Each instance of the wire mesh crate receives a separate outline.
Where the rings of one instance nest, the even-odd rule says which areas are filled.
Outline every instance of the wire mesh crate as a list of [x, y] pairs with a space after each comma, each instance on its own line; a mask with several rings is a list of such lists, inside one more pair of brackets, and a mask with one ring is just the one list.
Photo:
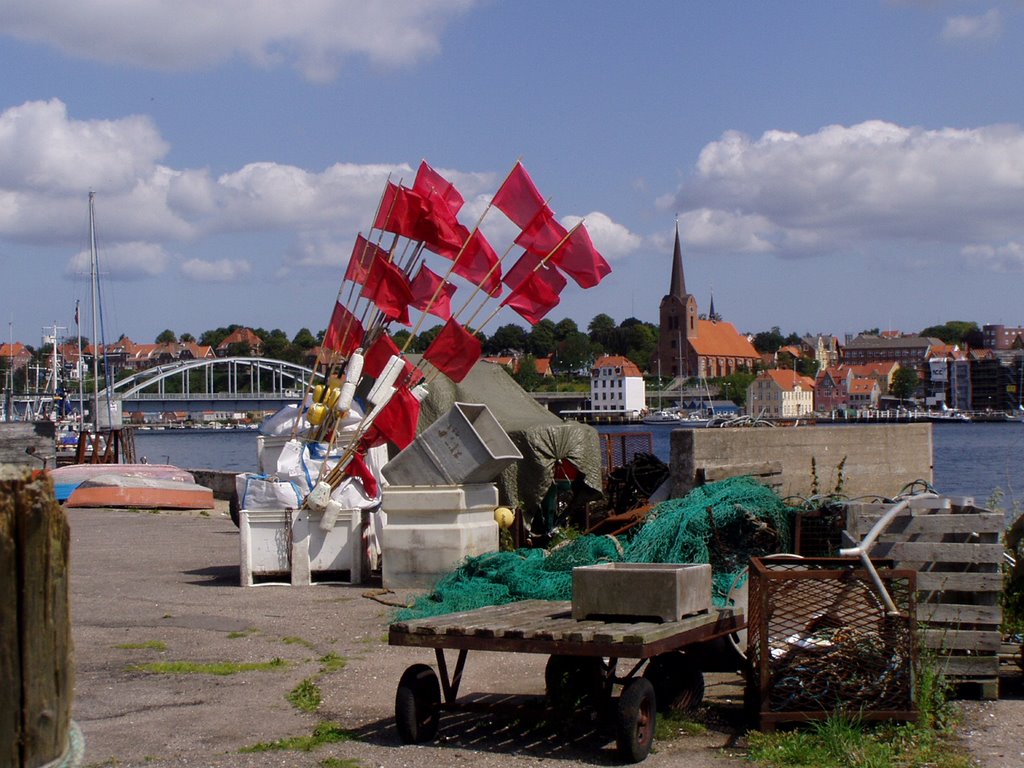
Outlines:
[[653, 435], [649, 432], [624, 432], [622, 433], [599, 433], [602, 464], [602, 470], [605, 474], [632, 461], [639, 454], [653, 454]]
[[841, 711], [866, 719], [913, 719], [913, 680], [916, 649], [915, 632], [915, 571], [893, 569], [886, 562], [876, 565], [879, 576], [898, 612], [890, 613], [870, 575], [854, 558], [808, 558], [774, 559], [751, 558], [749, 588], [747, 706], [762, 730], [773, 730], [777, 723], [824, 718]]

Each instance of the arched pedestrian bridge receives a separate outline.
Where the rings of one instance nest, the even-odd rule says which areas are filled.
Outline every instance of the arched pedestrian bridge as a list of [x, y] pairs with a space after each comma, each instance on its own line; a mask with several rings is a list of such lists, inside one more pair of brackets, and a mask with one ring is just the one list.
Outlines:
[[[187, 411], [191, 413], [210, 411], [246, 412], [275, 410], [289, 402], [297, 402], [314, 373], [310, 368], [283, 361], [257, 357], [227, 357], [211, 359], [180, 361], [139, 371], [117, 382], [110, 389], [109, 396], [121, 402], [123, 415], [133, 412], [156, 413], [172, 411]], [[108, 390], [100, 392], [101, 402], [107, 398]]]

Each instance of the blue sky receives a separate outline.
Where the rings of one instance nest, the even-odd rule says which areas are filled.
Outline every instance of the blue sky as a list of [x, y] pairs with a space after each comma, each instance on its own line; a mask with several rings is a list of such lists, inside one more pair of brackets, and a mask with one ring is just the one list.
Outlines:
[[[716, 310], [741, 330], [846, 334], [873, 327], [910, 331], [954, 319], [1024, 326], [1024, 6], [1015, 2], [594, 2], [530, 0], [333, 0], [222, 0], [7, 0], [0, 8], [0, 265], [0, 336], [38, 345], [45, 325], [73, 326], [75, 300], [88, 304], [87, 192], [94, 189], [107, 337], [151, 341], [165, 328], [194, 334], [231, 323], [295, 332], [325, 327], [356, 233], [368, 229], [387, 174], [410, 183], [421, 158], [446, 174], [467, 197], [463, 221], [471, 225], [518, 157], [566, 224], [582, 218], [614, 272], [586, 292], [571, 284], [550, 317], [586, 323], [598, 312], [654, 322], [669, 281], [672, 233], [678, 215], [688, 286], [704, 312], [713, 290]], [[483, 226], [500, 253], [516, 232], [495, 212]], [[484, 332], [516, 319], [502, 314]]]

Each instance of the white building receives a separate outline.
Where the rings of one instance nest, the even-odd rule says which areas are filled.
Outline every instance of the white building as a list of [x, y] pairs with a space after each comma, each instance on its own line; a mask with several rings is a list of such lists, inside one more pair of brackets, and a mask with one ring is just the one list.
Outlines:
[[590, 389], [591, 410], [640, 414], [646, 406], [646, 387], [641, 373], [637, 366], [626, 358], [621, 356], [604, 356], [597, 360], [591, 370]]
[[789, 369], [773, 369], [761, 373], [748, 387], [746, 401], [747, 413], [752, 416], [763, 416], [767, 418], [795, 418], [812, 413], [814, 408], [814, 381], [808, 377], [800, 375]]

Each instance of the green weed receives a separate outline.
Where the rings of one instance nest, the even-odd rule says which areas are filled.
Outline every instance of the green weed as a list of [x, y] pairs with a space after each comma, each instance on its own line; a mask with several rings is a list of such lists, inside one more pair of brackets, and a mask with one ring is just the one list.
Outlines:
[[702, 734], [707, 731], [706, 726], [701, 723], [691, 720], [686, 714], [678, 712], [658, 713], [655, 729], [655, 740], [663, 742], [673, 740], [682, 736], [693, 736]]
[[339, 671], [347, 665], [347, 659], [332, 652], [330, 652], [319, 659], [320, 665], [320, 670], [321, 674], [327, 674]]
[[317, 725], [311, 735], [286, 738], [241, 748], [238, 752], [245, 753], [252, 753], [274, 751], [295, 750], [308, 752], [322, 745], [350, 741], [355, 738], [351, 732], [334, 723], [325, 722]]
[[114, 646], [119, 649], [143, 649], [165, 651], [167, 647], [163, 641], [153, 640], [134, 643], [125, 643]]
[[361, 768], [362, 764], [359, 760], [348, 758], [327, 758], [318, 762], [318, 765], [322, 768]]
[[285, 668], [286, 662], [278, 657], [268, 662], [239, 663], [229, 662], [198, 663], [192, 662], [159, 662], [129, 666], [129, 671], [137, 671], [158, 674], [206, 674], [224, 676], [250, 671], [264, 671]]
[[251, 628], [246, 630], [236, 631], [232, 631], [227, 634], [227, 639], [233, 639], [244, 638], [256, 633], [258, 630]]
[[309, 649], [314, 649], [314, 644], [302, 638], [295, 636], [286, 636], [281, 639], [283, 643], [291, 645], [300, 645]]
[[310, 679], [307, 678], [302, 681], [287, 695], [287, 699], [292, 705], [301, 710], [307, 712], [315, 712], [320, 706], [322, 702], [321, 692], [318, 686]]

